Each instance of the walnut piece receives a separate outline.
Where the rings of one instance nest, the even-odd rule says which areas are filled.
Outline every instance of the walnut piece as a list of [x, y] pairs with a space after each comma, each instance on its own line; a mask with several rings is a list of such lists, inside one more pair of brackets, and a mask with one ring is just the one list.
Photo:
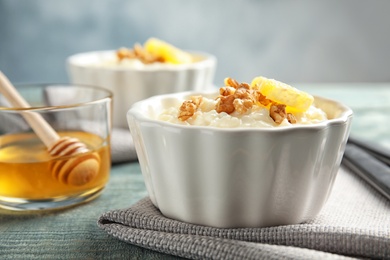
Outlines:
[[297, 119], [296, 118], [293, 114], [289, 113], [287, 113], [287, 119], [290, 124], [295, 124], [297, 123]]
[[226, 77], [224, 81], [225, 85], [225, 86], [229, 86], [234, 88], [237, 89], [240, 85], [237, 81], [229, 77], [227, 79]]
[[227, 87], [221, 87], [219, 90], [220, 95], [222, 96], [226, 96], [233, 95], [235, 92], [235, 88], [234, 88], [230, 86], [225, 86]]
[[255, 101], [249, 84], [245, 83], [240, 83], [235, 80], [231, 78], [227, 78], [224, 80], [225, 86], [220, 88], [220, 95], [217, 99], [218, 101], [216, 107], [216, 111], [219, 113], [224, 112], [230, 114], [236, 111], [242, 114], [248, 111], [255, 103]]
[[202, 100], [202, 96], [191, 96], [190, 99], [192, 100], [188, 100], [184, 101], [179, 109], [179, 112], [178, 119], [182, 121], [185, 121], [194, 115], [196, 111], [200, 105]]
[[280, 124], [287, 116], [286, 111], [285, 112], [286, 105], [282, 104], [272, 104], [270, 108], [270, 116], [274, 121], [276, 124]]
[[253, 104], [254, 104], [252, 100], [250, 99], [234, 99], [233, 106], [234, 104], [235, 111], [236, 111], [241, 114], [243, 114], [247, 112], [251, 107], [252, 109]]
[[145, 50], [140, 44], [136, 43], [133, 48], [134, 49], [121, 48], [117, 50], [116, 54], [119, 61], [119, 62], [125, 59], [136, 59], [140, 60], [143, 64], [148, 64], [156, 62], [164, 62], [164, 59], [160, 56], [155, 55]]
[[254, 92], [255, 100], [256, 100], [261, 104], [266, 107], [267, 107], [273, 103], [274, 102], [268, 99], [264, 95], [260, 93], [261, 92], [257, 90]]
[[230, 95], [226, 96], [223, 96], [219, 97], [216, 107], [216, 111], [219, 113], [225, 112], [229, 114], [234, 112], [235, 108], [233, 103], [235, 99], [234, 96], [235, 95]]

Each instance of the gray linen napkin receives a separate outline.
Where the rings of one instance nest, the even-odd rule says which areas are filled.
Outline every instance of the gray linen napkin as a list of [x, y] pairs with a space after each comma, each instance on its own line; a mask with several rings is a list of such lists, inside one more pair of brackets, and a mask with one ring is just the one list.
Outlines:
[[133, 139], [130, 133], [130, 129], [115, 128], [113, 130], [112, 128], [111, 141], [111, 154], [112, 164], [114, 164], [134, 161], [137, 160], [137, 156], [134, 145]]
[[103, 214], [98, 221], [98, 226], [114, 237], [131, 244], [168, 254], [194, 259], [257, 259], [261, 258], [274, 259], [337, 259], [345, 256], [390, 259], [390, 202], [360, 178], [346, 169], [341, 168], [330, 197], [324, 208], [316, 218], [308, 222], [300, 224], [262, 228], [247, 228], [225, 229], [189, 224], [164, 217], [158, 209], [154, 207], [149, 198], [145, 198], [129, 208], [110, 211]]

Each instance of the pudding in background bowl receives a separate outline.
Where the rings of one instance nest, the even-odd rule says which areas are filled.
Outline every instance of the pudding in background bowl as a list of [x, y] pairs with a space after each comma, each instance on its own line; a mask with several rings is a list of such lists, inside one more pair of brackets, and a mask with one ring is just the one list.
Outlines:
[[117, 50], [109, 50], [81, 53], [70, 56], [67, 60], [67, 66], [69, 78], [72, 83], [101, 86], [113, 92], [113, 127], [127, 128], [126, 114], [131, 105], [140, 100], [156, 95], [187, 91], [198, 91], [213, 87], [213, 83], [217, 60], [213, 55], [199, 51], [184, 51], [158, 39], [151, 38], [142, 45], [137, 44], [131, 49], [122, 48]]
[[[330, 194], [339, 168], [349, 133], [353, 111], [339, 102], [320, 97], [314, 97], [279, 82], [263, 78], [251, 84], [238, 83], [231, 79], [217, 92], [213, 91], [187, 92], [155, 96], [135, 103], [128, 112], [127, 116], [130, 130], [134, 140], [139, 161], [149, 196], [154, 205], [167, 217], [190, 223], [223, 228], [261, 227], [301, 223], [313, 218], [319, 213]], [[253, 127], [245, 123], [237, 125], [225, 123], [221, 125], [208, 123], [221, 118], [236, 121], [256, 113], [261, 113], [250, 120], [264, 121], [264, 126]], [[213, 114], [210, 120], [201, 119], [199, 124], [191, 124], [199, 117], [206, 117], [210, 110]], [[318, 114], [313, 120], [303, 120], [311, 110]], [[279, 107], [278, 116], [272, 116], [273, 106]], [[175, 115], [179, 120], [167, 119]], [[240, 104], [246, 104], [246, 111]], [[202, 103], [202, 99], [207, 100], [206, 104]], [[258, 94], [267, 92], [267, 96]], [[228, 98], [231, 94], [236, 98]], [[267, 98], [273, 96], [273, 101]]]

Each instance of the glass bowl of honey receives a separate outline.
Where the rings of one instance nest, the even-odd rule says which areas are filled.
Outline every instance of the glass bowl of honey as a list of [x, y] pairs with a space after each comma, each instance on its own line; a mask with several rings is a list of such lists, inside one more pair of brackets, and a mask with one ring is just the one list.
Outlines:
[[[63, 84], [31, 84], [27, 85], [19, 85], [15, 88], [30, 106], [23, 108], [12, 106], [10, 101], [0, 93], [0, 208], [19, 211], [59, 209], [87, 202], [100, 195], [109, 179], [110, 167], [110, 148], [112, 93], [108, 90], [94, 86]], [[61, 140], [65, 140], [65, 147], [50, 147], [43, 141], [46, 137], [39, 133], [40, 122], [33, 127], [28, 117], [38, 117], [52, 130], [52, 134]]]

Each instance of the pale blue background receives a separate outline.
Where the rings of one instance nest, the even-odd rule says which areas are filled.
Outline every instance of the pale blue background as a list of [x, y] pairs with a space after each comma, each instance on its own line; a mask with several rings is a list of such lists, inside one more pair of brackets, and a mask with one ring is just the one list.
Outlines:
[[390, 82], [390, 70], [390, 1], [367, 0], [333, 1], [286, 1], [234, 0], [230, 1], [216, 0], [101, 0], [97, 1], [81, 0], [52, 1], [48, 0], [0, 0], [0, 68], [14, 83], [35, 82], [63, 82], [68, 81], [65, 66], [65, 58], [75, 53], [95, 50], [116, 49], [123, 46], [132, 47], [135, 42], [143, 42], [152, 36], [165, 40], [183, 49], [198, 50], [209, 52], [217, 56], [218, 64], [215, 81], [217, 85], [222, 83], [223, 78], [229, 76], [241, 81], [250, 81], [253, 77], [261, 75], [289, 82]]

